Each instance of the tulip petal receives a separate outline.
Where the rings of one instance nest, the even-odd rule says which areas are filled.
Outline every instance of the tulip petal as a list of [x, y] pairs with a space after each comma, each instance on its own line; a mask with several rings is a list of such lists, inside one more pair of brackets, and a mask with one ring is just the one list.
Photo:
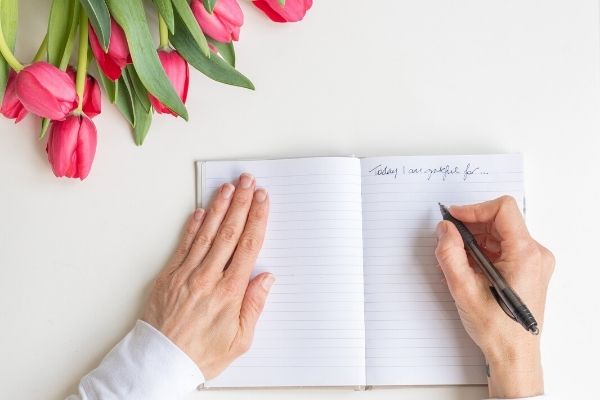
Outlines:
[[15, 123], [20, 122], [28, 113], [18, 98], [16, 91], [16, 74], [14, 71], [10, 71], [5, 90], [4, 96], [2, 100], [2, 104], [0, 106], [0, 114], [4, 115], [7, 118], [11, 119], [15, 119]]
[[227, 43], [239, 39], [240, 26], [243, 24], [243, 13], [236, 0], [218, 0], [212, 14], [208, 13], [200, 0], [192, 0], [191, 7], [193, 12], [203, 32], [215, 40], [223, 43]]
[[[158, 53], [159, 58], [163, 67], [176, 92], [179, 96], [183, 103], [185, 103], [187, 99], [189, 84], [189, 66], [186, 60], [176, 51], [170, 51], [160, 50]], [[176, 116], [178, 115], [164, 105], [157, 99], [149, 93], [149, 99], [156, 112], [162, 114], [171, 114]]]
[[280, 5], [278, 0], [256, 0], [252, 2], [275, 22], [296, 22], [302, 20], [307, 12], [312, 6], [312, 0], [286, 0], [284, 7]]
[[76, 164], [77, 166], [77, 177], [81, 180], [85, 179], [88, 176], [92, 166], [95, 155], [97, 144], [97, 131], [94, 123], [87, 116], [80, 116], [81, 122], [78, 137], [76, 154], [77, 154]]
[[54, 120], [62, 120], [77, 106], [77, 95], [74, 84], [68, 74], [54, 66], [45, 62], [36, 62], [26, 67], [17, 75], [16, 82], [16, 90], [18, 98], [27, 110], [41, 117], [48, 118]]
[[47, 146], [48, 158], [53, 170], [55, 176], [60, 177], [73, 175], [72, 166], [73, 156], [76, 150], [80, 124], [79, 117], [74, 116], [70, 116], [63, 121], [56, 121], [52, 123], [48, 137], [48, 142]]
[[273, 21], [276, 22], [283, 23], [287, 22], [281, 15], [276, 12], [263, 0], [256, 0], [252, 3], [258, 8]]
[[244, 16], [241, 8], [236, 0], [217, 0], [213, 13], [216, 13], [219, 17], [219, 19], [231, 25], [237, 26], [239, 27], [243, 25], [244, 21]]
[[111, 20], [111, 36], [108, 51], [105, 53], [91, 25], [88, 28], [90, 45], [95, 58], [99, 67], [110, 80], [117, 81], [121, 75], [122, 70], [125, 66], [131, 63], [131, 59], [127, 42], [123, 29], [113, 20]]
[[84, 93], [83, 106], [83, 111], [89, 118], [93, 118], [101, 113], [101, 91], [98, 82], [92, 76], [88, 75], [86, 79], [86, 84]]
[[89, 173], [94, 159], [97, 143], [97, 133], [96, 128], [92, 121], [84, 115], [71, 115], [63, 121], [54, 121], [49, 131], [47, 148], [48, 158], [56, 177], [64, 177], [85, 179]]

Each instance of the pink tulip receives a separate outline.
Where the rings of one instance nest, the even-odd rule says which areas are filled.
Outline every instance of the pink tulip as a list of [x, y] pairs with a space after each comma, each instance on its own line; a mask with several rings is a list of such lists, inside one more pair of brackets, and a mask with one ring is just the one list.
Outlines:
[[11, 71], [8, 78], [4, 95], [0, 109], [0, 113], [7, 118], [11, 119], [15, 119], [15, 123], [19, 122], [27, 115], [27, 111], [24, 107], [20, 101], [17, 96], [16, 89], [16, 73], [13, 71]]
[[97, 133], [95, 125], [87, 116], [71, 114], [68, 118], [63, 121], [54, 121], [51, 126], [49, 133], [47, 148], [48, 159], [52, 167], [55, 176], [60, 177], [78, 178], [82, 180], [88, 176], [92, 165], [95, 154], [97, 142]]
[[[83, 111], [89, 118], [93, 118], [101, 113], [101, 91], [98, 83], [95, 78], [88, 74], [86, 78], [83, 99]], [[70, 66], [67, 68], [67, 72], [74, 82], [76, 82], [76, 70]]]
[[272, 20], [276, 22], [296, 22], [302, 20], [307, 12], [312, 6], [312, 0], [286, 0], [284, 8], [279, 4], [278, 0], [253, 0], [254, 5], [261, 10]]
[[227, 43], [233, 40], [237, 41], [239, 38], [240, 28], [243, 24], [244, 18], [241, 8], [236, 0], [218, 0], [211, 15], [204, 7], [201, 0], [192, 0], [191, 5], [192, 10], [203, 32], [212, 38], [223, 43]]
[[[183, 103], [185, 103], [187, 98], [189, 83], [189, 64], [181, 57], [177, 51], [163, 50], [159, 50], [158, 55], [162, 65], [176, 92], [179, 96]], [[164, 105], [157, 99], [153, 96], [149, 94], [149, 98], [156, 112], [161, 113], [167, 113], [177, 116], [174, 112]]]
[[74, 83], [67, 73], [48, 63], [44, 62], [36, 62], [26, 67], [17, 74], [16, 81], [16, 91], [18, 98], [27, 110], [41, 117], [53, 120], [64, 120], [69, 113], [77, 106], [77, 95]]
[[93, 27], [89, 24], [89, 39], [92, 51], [99, 67], [108, 78], [114, 81], [119, 78], [124, 67], [132, 62], [126, 37], [124, 32], [120, 26], [111, 18], [111, 33], [108, 51], [104, 51], [94, 31]]

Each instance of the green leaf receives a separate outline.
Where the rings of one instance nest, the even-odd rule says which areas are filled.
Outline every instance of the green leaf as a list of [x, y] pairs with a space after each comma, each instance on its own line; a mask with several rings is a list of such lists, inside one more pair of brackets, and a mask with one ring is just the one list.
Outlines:
[[109, 100], [113, 104], [115, 104], [117, 98], [118, 92], [118, 82], [113, 81], [106, 77], [99, 67], [98, 70], [98, 74], [99, 80], [103, 89]]
[[68, 44], [71, 37], [71, 32], [74, 32], [73, 25], [78, 24], [78, 19], [74, 12], [79, 9], [75, 5], [78, 0], [54, 0], [52, 4], [48, 26], [48, 61], [56, 66], [60, 66], [66, 56], [66, 50], [69, 50], [68, 57], [72, 48], [72, 39], [70, 47]]
[[278, 0], [279, 5], [282, 7], [283, 7], [285, 6], [286, 0]]
[[212, 14], [217, 0], [202, 0], [203, 2], [204, 8], [211, 14]]
[[172, 0], [174, 6], [177, 12], [179, 19], [178, 19], [186, 28], [196, 42], [200, 50], [206, 57], [210, 57], [210, 50], [206, 39], [200, 28], [197, 20], [192, 12], [187, 0]]
[[168, 28], [169, 32], [174, 32], [174, 17], [172, 5], [171, 0], [153, 0], [153, 1], [157, 8], [160, 14], [166, 23]]
[[[0, 25], [6, 41], [11, 51], [14, 51], [16, 37], [18, 17], [18, 0], [2, 0], [0, 3]], [[0, 54], [0, 104], [2, 101], [10, 69], [9, 65]]]
[[205, 57], [199, 50], [193, 38], [176, 14], [175, 19], [175, 25], [176, 29], [175, 34], [170, 36], [170, 40], [172, 44], [185, 59], [195, 68], [210, 78], [216, 81], [253, 90], [254, 86], [250, 80], [236, 70], [220, 57]]
[[117, 83], [117, 87], [118, 85], [116, 100], [115, 104], [122, 114], [130, 124], [133, 128], [136, 123], [135, 111], [134, 106], [135, 96], [132, 92], [131, 86], [128, 78], [126, 74], [122, 74]]
[[80, 0], [82, 5], [85, 9], [88, 16], [89, 20], [92, 25], [100, 43], [104, 50], [107, 51], [109, 45], [111, 32], [111, 21], [109, 11], [107, 6], [105, 0]]
[[151, 107], [151, 104], [149, 100], [147, 91], [140, 80], [138, 75], [133, 66], [130, 65], [126, 67], [126, 71], [133, 90], [140, 104], [146, 111], [150, 111]]
[[207, 36], [209, 43], [216, 47], [220, 56], [230, 65], [235, 68], [235, 64], [236, 60], [234, 47], [233, 42], [226, 43], [222, 43], [215, 40]]
[[133, 132], [134, 141], [136, 145], [141, 146], [143, 143], [146, 137], [152, 122], [152, 109], [146, 110], [140, 102], [139, 97], [136, 97], [136, 101], [134, 103], [135, 115], [136, 123], [133, 128]]
[[140, 79], [146, 89], [167, 107], [186, 120], [189, 118], [185, 106], [173, 88], [160, 62], [147, 22], [143, 5], [141, 0], [107, 0], [113, 16], [125, 32], [134, 65]]

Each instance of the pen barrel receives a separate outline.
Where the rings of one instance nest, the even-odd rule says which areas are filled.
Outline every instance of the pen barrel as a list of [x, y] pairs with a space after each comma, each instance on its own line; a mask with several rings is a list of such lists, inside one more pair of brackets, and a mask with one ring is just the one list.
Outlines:
[[458, 231], [462, 238], [465, 243], [475, 242], [475, 239], [473, 235], [464, 224], [460, 221], [452, 217], [451, 217], [450, 221], [453, 222]]
[[501, 296], [509, 308], [515, 318], [515, 320], [521, 324], [526, 330], [530, 331], [537, 330], [537, 322], [532, 313], [519, 297], [509, 286], [499, 291], [500, 296]]

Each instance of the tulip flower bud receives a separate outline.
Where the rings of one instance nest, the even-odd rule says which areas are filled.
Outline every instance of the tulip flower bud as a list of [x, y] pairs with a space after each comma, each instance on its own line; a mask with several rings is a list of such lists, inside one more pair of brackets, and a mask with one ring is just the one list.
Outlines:
[[16, 91], [18, 98], [27, 110], [41, 117], [53, 120], [64, 120], [77, 105], [77, 95], [74, 83], [67, 73], [48, 63], [44, 62], [35, 62], [19, 72], [16, 77]]
[[[186, 102], [189, 84], [189, 64], [181, 57], [177, 51], [171, 50], [159, 50], [158, 55], [162, 65], [176, 92], [184, 104]], [[168, 113], [176, 116], [178, 115], [164, 105], [157, 99], [153, 96], [149, 94], [149, 98], [156, 112], [161, 113]]]
[[89, 24], [89, 40], [92, 51], [99, 67], [108, 78], [115, 81], [120, 77], [124, 67], [132, 62], [126, 37], [122, 28], [111, 18], [111, 33], [109, 45], [107, 52], [104, 51], [94, 31], [93, 27]]
[[302, 20], [307, 12], [312, 6], [312, 0], [286, 0], [285, 4], [282, 8], [278, 0], [253, 0], [253, 4], [267, 15], [272, 20], [276, 22], [296, 22]]
[[16, 89], [16, 73], [13, 71], [11, 71], [8, 78], [4, 95], [0, 109], [0, 113], [7, 118], [11, 119], [15, 119], [15, 123], [19, 122], [27, 115], [27, 111], [24, 107], [20, 101], [17, 96]]
[[[101, 113], [101, 92], [99, 84], [95, 78], [88, 74], [86, 77], [83, 99], [83, 111], [89, 118], [93, 118]], [[70, 66], [67, 68], [67, 72], [72, 79], [75, 84], [76, 81], [76, 70]]]
[[55, 176], [60, 177], [78, 178], [82, 180], [88, 176], [92, 165], [95, 154], [97, 142], [97, 133], [95, 125], [87, 116], [71, 114], [64, 121], [54, 121], [50, 128], [46, 151]]
[[211, 15], [204, 7], [201, 0], [192, 0], [190, 5], [195, 16], [203, 32], [215, 40], [223, 43], [227, 43], [233, 40], [237, 41], [239, 38], [240, 28], [243, 24], [244, 18], [241, 8], [236, 0], [218, 0]]

